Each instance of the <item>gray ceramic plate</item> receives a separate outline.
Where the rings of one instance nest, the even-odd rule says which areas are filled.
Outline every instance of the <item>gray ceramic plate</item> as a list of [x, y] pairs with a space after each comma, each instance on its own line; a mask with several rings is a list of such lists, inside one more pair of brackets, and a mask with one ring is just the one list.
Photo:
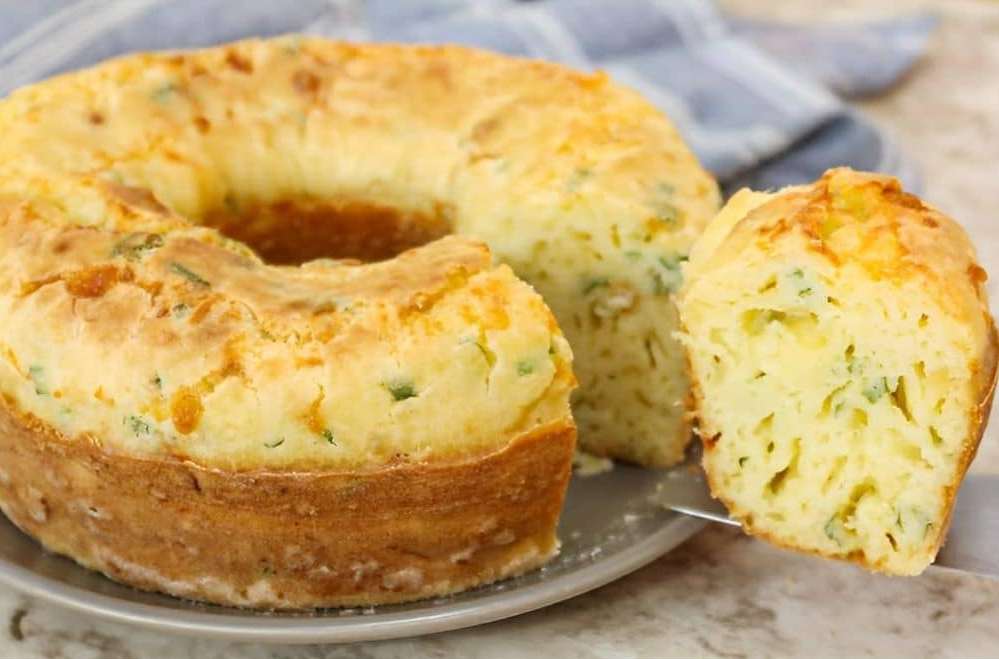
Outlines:
[[0, 515], [0, 581], [35, 597], [113, 620], [166, 631], [258, 642], [342, 642], [384, 639], [439, 632], [485, 623], [544, 607], [606, 584], [656, 559], [698, 531], [706, 522], [668, 511], [650, 501], [658, 483], [669, 477], [667, 472], [617, 466], [612, 471], [590, 476], [573, 478], [560, 524], [561, 553], [550, 565], [526, 575], [449, 597], [407, 604], [348, 610], [327, 610], [309, 614], [263, 613], [205, 605], [139, 591], [117, 584], [68, 560], [46, 553]]

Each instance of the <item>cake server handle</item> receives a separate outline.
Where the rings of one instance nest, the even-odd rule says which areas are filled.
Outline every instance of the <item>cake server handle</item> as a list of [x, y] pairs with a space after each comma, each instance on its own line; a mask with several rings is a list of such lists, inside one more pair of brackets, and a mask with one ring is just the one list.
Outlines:
[[[999, 474], [971, 474], [965, 478], [958, 494], [947, 539], [938, 554], [933, 567], [956, 570], [999, 579]], [[725, 507], [711, 496], [702, 472], [698, 466], [689, 462], [671, 470], [658, 487], [656, 498], [664, 507], [680, 513], [728, 525], [739, 526], [738, 522], [729, 517]]]

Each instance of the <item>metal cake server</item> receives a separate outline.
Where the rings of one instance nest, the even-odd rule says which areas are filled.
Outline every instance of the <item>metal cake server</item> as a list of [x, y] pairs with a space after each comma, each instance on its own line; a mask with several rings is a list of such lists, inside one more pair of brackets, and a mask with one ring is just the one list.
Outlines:
[[[971, 474], [966, 477], [959, 491], [948, 536], [935, 561], [934, 567], [950, 569], [992, 577], [999, 578], [999, 475], [987, 474]], [[659, 503], [670, 510], [703, 519], [739, 527], [738, 521], [729, 517], [726, 508], [711, 496], [699, 464], [700, 452], [699, 447], [688, 452], [688, 459], [684, 464], [671, 470], [658, 486], [656, 498]]]

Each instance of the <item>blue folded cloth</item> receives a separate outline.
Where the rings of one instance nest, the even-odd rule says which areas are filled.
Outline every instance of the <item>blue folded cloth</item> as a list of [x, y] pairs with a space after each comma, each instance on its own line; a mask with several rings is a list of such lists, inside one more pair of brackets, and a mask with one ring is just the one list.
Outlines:
[[265, 36], [297, 31], [353, 40], [469, 44], [513, 54], [559, 61], [580, 69], [605, 69], [619, 82], [637, 89], [670, 116], [702, 161], [730, 189], [745, 185], [765, 189], [811, 180], [830, 166], [843, 165], [895, 174], [911, 189], [919, 189], [918, 172], [885, 135], [841, 98], [876, 93], [889, 87], [911, 67], [924, 50], [936, 19], [924, 14], [868, 23], [800, 26], [726, 18], [710, 0], [552, 0], [525, 3], [512, 0], [299, 0], [285, 3], [257, 0], [36, 0], [30, 3], [0, 3], [0, 97], [17, 87], [52, 74], [92, 64], [107, 57], [136, 50], [197, 47], [250, 36]]

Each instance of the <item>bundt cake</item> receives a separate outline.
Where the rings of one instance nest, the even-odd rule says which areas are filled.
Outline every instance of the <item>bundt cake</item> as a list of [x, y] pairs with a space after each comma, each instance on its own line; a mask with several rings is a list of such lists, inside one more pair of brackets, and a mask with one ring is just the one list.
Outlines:
[[689, 391], [680, 348], [675, 341], [676, 313], [672, 297], [690, 246], [719, 207], [717, 189], [665, 117], [642, 98], [599, 74], [581, 74], [553, 64], [516, 59], [464, 48], [341, 44], [306, 37], [244, 42], [199, 52], [135, 55], [18, 91], [0, 109], [6, 139], [2, 145], [4, 186], [14, 194], [44, 200], [73, 199], [70, 220], [79, 224], [108, 223], [101, 197], [107, 185], [249, 246], [270, 265], [293, 265], [321, 257], [378, 260], [450, 233], [478, 238], [544, 296], [573, 347], [579, 387], [573, 405], [583, 450], [657, 467], [679, 461], [690, 436], [684, 405]]
[[[468, 101], [459, 80], [465, 64], [491, 63], [512, 81], [516, 70], [540, 82], [534, 65], [453, 49], [362, 47], [285, 39], [249, 42], [197, 53], [134, 56], [17, 91], [0, 108], [0, 419], [0, 509], [44, 546], [128, 584], [194, 599], [238, 606], [288, 608], [385, 603], [453, 592], [537, 567], [557, 552], [555, 528], [570, 473], [575, 434], [568, 399], [575, 384], [569, 346], [540, 295], [492, 258], [485, 244], [464, 236], [443, 236], [466, 212], [454, 192], [464, 172], [436, 161], [462, 153], [455, 121]], [[505, 204], [493, 193], [465, 186], [481, 209]]]

